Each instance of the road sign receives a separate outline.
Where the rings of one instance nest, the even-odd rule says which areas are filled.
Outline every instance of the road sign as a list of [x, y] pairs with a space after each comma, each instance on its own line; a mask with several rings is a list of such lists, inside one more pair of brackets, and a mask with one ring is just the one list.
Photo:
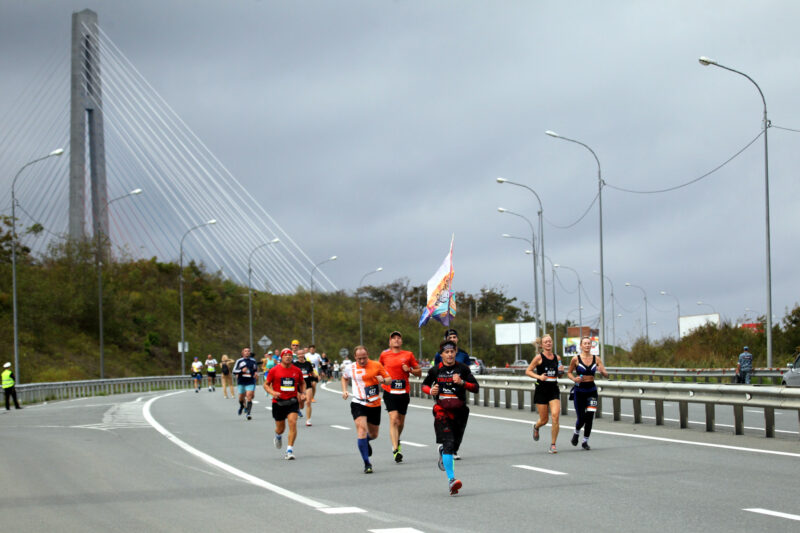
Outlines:
[[340, 357], [344, 358], [348, 356], [349, 354], [349, 350], [346, 348], [342, 348], [339, 352]]
[[259, 339], [258, 343], [262, 348], [266, 349], [272, 345], [272, 341], [265, 335], [260, 339]]
[[189, 343], [187, 342], [183, 342], [185, 343], [178, 342], [178, 352], [181, 353], [187, 353], [189, 350]]

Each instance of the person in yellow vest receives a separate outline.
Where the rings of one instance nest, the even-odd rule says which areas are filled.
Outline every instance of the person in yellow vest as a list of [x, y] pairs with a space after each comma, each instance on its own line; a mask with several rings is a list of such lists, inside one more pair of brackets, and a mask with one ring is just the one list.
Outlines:
[[1, 373], [2, 385], [5, 397], [6, 410], [10, 410], [10, 398], [13, 398], [16, 409], [21, 409], [21, 408], [18, 402], [15, 387], [15, 377], [11, 368], [11, 362], [6, 362], [3, 367], [2, 375]]

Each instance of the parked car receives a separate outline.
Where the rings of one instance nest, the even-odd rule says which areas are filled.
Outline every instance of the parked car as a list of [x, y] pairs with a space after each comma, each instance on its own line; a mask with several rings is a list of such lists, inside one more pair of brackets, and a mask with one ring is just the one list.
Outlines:
[[789, 387], [800, 387], [800, 352], [795, 354], [796, 357], [793, 363], [788, 363], [788, 370], [783, 374], [782, 379], [782, 384]]
[[471, 372], [475, 375], [482, 375], [487, 373], [486, 368], [482, 360], [475, 358], [471, 358], [470, 368]]
[[528, 361], [523, 359], [517, 359], [511, 366], [510, 364], [510, 368], [516, 368], [527, 369], [529, 365]]

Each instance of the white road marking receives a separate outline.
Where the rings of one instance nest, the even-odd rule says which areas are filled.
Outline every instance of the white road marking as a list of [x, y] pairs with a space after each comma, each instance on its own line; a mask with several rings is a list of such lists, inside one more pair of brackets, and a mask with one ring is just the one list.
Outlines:
[[143, 407], [142, 412], [145, 418], [150, 425], [174, 444], [205, 462], [229, 473], [247, 482], [299, 503], [306, 505], [314, 509], [321, 510], [330, 508], [330, 506], [306, 497], [273, 484], [240, 470], [209, 455], [193, 447], [175, 436], [154, 419], [151, 413], [151, 405], [156, 400], [184, 392], [186, 391], [179, 391], [155, 397], [147, 401]]
[[338, 507], [334, 508], [329, 507], [325, 508], [318, 509], [327, 514], [342, 514], [359, 513], [366, 512], [366, 510], [356, 507]]
[[791, 514], [759, 508], [747, 508], [742, 510], [745, 511], [788, 519], [793, 520], [800, 521], [800, 515]]
[[426, 444], [416, 443], [408, 441], [401, 439], [401, 444], [402, 446], [421, 447], [427, 447], [428, 445]]
[[541, 468], [531, 466], [527, 465], [512, 465], [513, 467], [523, 469], [535, 471], [553, 475], [568, 475], [567, 473]]
[[406, 527], [402, 528], [377, 529], [367, 530], [371, 533], [423, 533], [423, 532], [414, 528], [409, 528]]
[[343, 426], [337, 425], [331, 425], [330, 427], [343, 430], [350, 430], [351, 428]]

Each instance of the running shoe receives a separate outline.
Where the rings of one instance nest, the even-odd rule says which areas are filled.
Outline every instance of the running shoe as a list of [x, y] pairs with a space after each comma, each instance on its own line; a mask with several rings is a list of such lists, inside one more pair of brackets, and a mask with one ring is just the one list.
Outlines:
[[288, 460], [295, 460], [296, 458], [292, 450], [288, 450], [285, 455], [285, 459]]
[[571, 440], [571, 444], [574, 446], [577, 446], [579, 439], [579, 435], [578, 433], [574, 433]]
[[373, 468], [371, 464], [369, 463], [365, 463], [364, 472], [365, 474], [369, 474], [373, 473]]
[[450, 495], [454, 495], [458, 494], [459, 489], [462, 487], [462, 483], [460, 480], [456, 479], [451, 479], [449, 482], [449, 489]]
[[540, 436], [539, 432], [539, 428], [538, 428], [535, 423], [533, 426], [533, 440], [535, 441], [539, 441]]
[[549, 448], [548, 453], [552, 454], [556, 454], [557, 452], [556, 446], [555, 444], [551, 444]]
[[211, 386], [210, 388], [209, 386], [208, 391], [211, 392], [212, 390]]
[[298, 413], [299, 418], [304, 418], [304, 416], [302, 410], [299, 410]]
[[371, 457], [373, 452], [372, 451], [371, 443], [367, 442], [368, 448], [368, 456]]
[[244, 406], [242, 405], [240, 405], [237, 415], [241, 416], [244, 410]]
[[273, 440], [273, 443], [276, 449], [281, 449], [282, 445], [282, 435], [276, 435]]
[[195, 392], [198, 393], [199, 393], [199, 389], [196, 389]]
[[591, 448], [587, 440], [582, 443], [582, 447], [583, 449], [588, 451], [592, 449]]
[[247, 412], [246, 416], [246, 420], [251, 420], [252, 418], [251, 414], [249, 413], [251, 412]]
[[311, 420], [310, 419], [306, 421], [305, 424], [308, 427], [312, 426]]
[[461, 458], [458, 453], [457, 451], [453, 453], [453, 456], [454, 460], [461, 460]]
[[440, 471], [445, 471], [443, 460], [443, 445], [440, 444], [438, 448], [439, 457], [438, 460], [438, 467]]
[[401, 463], [403, 459], [403, 455], [400, 450], [399, 448], [393, 452], [393, 456], [396, 463]]

